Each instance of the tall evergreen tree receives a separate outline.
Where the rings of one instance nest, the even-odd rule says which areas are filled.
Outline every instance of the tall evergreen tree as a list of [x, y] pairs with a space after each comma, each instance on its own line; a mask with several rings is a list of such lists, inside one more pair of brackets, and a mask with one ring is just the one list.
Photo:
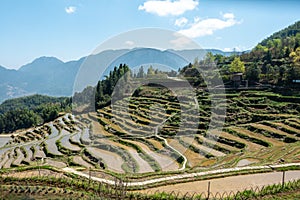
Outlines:
[[[122, 77], [122, 81], [126, 81], [125, 82], [120, 84], [121, 86], [125, 85], [128, 80], [129, 80], [131, 72], [128, 66], [124, 64], [120, 64], [119, 67], [114, 67], [113, 71], [110, 71], [109, 75], [104, 78], [106, 79], [98, 81], [95, 92], [95, 105], [96, 109], [102, 108], [104, 106], [108, 105], [111, 100], [111, 96], [116, 88], [115, 87], [118, 83], [118, 82]], [[121, 99], [121, 88], [117, 88], [118, 92], [118, 94]]]

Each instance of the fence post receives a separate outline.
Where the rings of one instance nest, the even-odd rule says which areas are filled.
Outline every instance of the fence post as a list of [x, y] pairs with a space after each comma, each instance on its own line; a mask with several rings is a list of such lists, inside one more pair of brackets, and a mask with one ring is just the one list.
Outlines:
[[209, 200], [210, 196], [210, 188], [211, 184], [209, 180], [208, 185], [208, 189], [207, 193], [208, 191], [207, 200]]
[[89, 184], [90, 186], [91, 176], [91, 167], [89, 167]]
[[282, 182], [282, 188], [284, 188], [285, 180], [285, 171], [283, 171]]

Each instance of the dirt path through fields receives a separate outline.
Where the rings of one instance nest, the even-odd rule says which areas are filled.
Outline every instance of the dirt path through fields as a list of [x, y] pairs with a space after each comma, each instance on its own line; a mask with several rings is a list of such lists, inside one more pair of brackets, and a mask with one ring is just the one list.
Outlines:
[[[182, 174], [165, 177], [157, 178], [149, 180], [140, 181], [130, 182], [127, 183], [128, 186], [142, 186], [151, 184], [156, 183], [168, 181], [184, 179], [203, 176], [208, 175], [221, 174], [231, 172], [237, 172], [245, 170], [249, 170], [272, 169], [280, 168], [281, 167], [300, 166], [300, 163], [290, 163], [286, 164], [262, 166], [250, 166], [240, 167], [221, 169], [208, 171], [193, 173], [186, 174]], [[88, 178], [88, 174], [82, 173], [84, 172], [76, 171], [75, 169], [66, 167], [68, 168], [66, 168], [62, 169], [66, 172], [72, 173]], [[91, 177], [93, 180], [110, 184], [114, 184], [115, 183], [111, 180], [104, 179], [96, 177]], [[298, 169], [297, 174], [299, 173], [298, 178], [299, 180], [300, 178], [300, 169], [299, 171]], [[253, 176], [255, 174], [253, 174], [249, 176]], [[271, 184], [273, 183], [268, 183]]]
[[[244, 190], [258, 187], [260, 188], [267, 185], [277, 184], [282, 182], [282, 172], [270, 172], [272, 173], [254, 174], [244, 175], [228, 177], [223, 178], [200, 181], [190, 182], [184, 183], [153, 188], [154, 189], [148, 189], [141, 192], [154, 193], [158, 191], [172, 193], [170, 192], [191, 193], [207, 193], [208, 188], [208, 184], [210, 181], [210, 191], [214, 194], [218, 193], [243, 191]], [[285, 175], [285, 181], [289, 181], [296, 180], [300, 179], [300, 171], [287, 171]]]
[[168, 146], [170, 148], [182, 157], [183, 159], [182, 167], [179, 169], [177, 170], [181, 171], [185, 169], [186, 167], [187, 162], [187, 158], [179, 151], [170, 145], [169, 145], [168, 141], [164, 138], [158, 135], [160, 126], [163, 126], [165, 122], [175, 115], [172, 115], [166, 119], [158, 125], [156, 126], [154, 130], [155, 134], [155, 136], [161, 140], [163, 140], [166, 146]]

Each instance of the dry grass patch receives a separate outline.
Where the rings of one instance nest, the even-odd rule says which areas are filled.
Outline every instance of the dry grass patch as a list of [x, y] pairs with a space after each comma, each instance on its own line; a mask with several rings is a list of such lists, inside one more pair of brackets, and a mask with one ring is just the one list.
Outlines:
[[148, 141], [152, 144], [153, 144], [154, 147], [160, 150], [164, 148], [161, 143], [161, 142], [158, 141], [154, 139], [149, 138], [151, 139], [145, 139]]
[[203, 156], [194, 152], [187, 148], [186, 148], [180, 144], [178, 140], [174, 139], [168, 139], [168, 141], [169, 145], [176, 149], [186, 157], [188, 161], [188, 165], [192, 168], [198, 165], [204, 160], [206, 160], [207, 159]]

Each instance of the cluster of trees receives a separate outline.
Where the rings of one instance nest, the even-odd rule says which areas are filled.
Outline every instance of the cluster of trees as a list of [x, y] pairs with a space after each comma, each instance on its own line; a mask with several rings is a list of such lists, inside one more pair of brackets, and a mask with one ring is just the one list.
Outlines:
[[[129, 91], [131, 86], [130, 82], [131, 78], [137, 78], [135, 79], [144, 78], [153, 78], [170, 76], [171, 77], [175, 77], [177, 74], [177, 72], [173, 70], [169, 71], [162, 71], [158, 69], [154, 69], [153, 66], [148, 66], [147, 72], [142, 65], [135, 74], [130, 69], [126, 64], [120, 64], [120, 66], [113, 69], [105, 79], [98, 81], [96, 88], [89, 87], [84, 90], [82, 94], [76, 94], [78, 98], [84, 94], [95, 92], [95, 108], [98, 109], [102, 108], [110, 104], [112, 94], [114, 93], [114, 97], [118, 98], [122, 98]], [[117, 82], [119, 87], [115, 89]], [[85, 99], [81, 100], [87, 102]]]
[[[199, 61], [196, 57], [193, 64], [191, 63], [183, 68], [179, 70], [180, 76], [184, 76], [192, 85], [197, 86], [201, 86], [205, 87], [207, 83], [205, 83], [203, 76], [200, 71], [205, 70], [205, 80], [207, 81], [211, 80], [212, 82], [214, 78], [222, 78], [224, 82], [230, 82], [232, 73], [244, 73], [246, 68], [245, 63], [241, 60], [239, 56], [235, 55], [230, 56], [226, 57], [220, 54], [214, 55], [209, 51], [204, 59]], [[219, 77], [219, 73], [214, 72], [213, 70], [220, 72], [221, 77]]]
[[58, 98], [40, 95], [34, 95], [30, 96], [7, 100], [0, 105], [0, 133], [6, 132], [4, 133], [12, 132], [18, 129], [28, 128], [47, 122], [51, 121], [58, 117], [60, 112], [68, 112], [71, 108], [71, 98]]
[[[98, 81], [95, 91], [95, 105], [96, 109], [99, 109], [109, 104], [111, 100], [112, 93], [114, 92], [115, 87], [120, 79], [120, 81], [128, 82], [128, 81], [131, 76], [131, 72], [128, 66], [124, 64], [120, 64], [120, 66], [118, 67], [114, 67], [114, 71], [110, 71], [109, 75], [105, 77], [105, 79]], [[123, 84], [125, 87], [125, 84], [119, 83], [122, 87]], [[124, 91], [119, 91], [121, 95]], [[121, 89], [125, 89], [127, 88], [123, 88]]]
[[138, 70], [138, 72], [133, 74], [133, 77], [136, 78], [156, 78], [169, 76], [170, 77], [176, 77], [177, 73], [175, 70], [168, 71], [164, 71], [157, 69], [159, 68], [154, 69], [152, 65], [150, 65], [147, 70], [147, 72], [145, 72], [145, 70], [143, 66], [141, 66]]
[[[83, 91], [79, 92], [75, 92], [75, 93], [72, 98], [72, 101], [73, 111], [78, 111], [78, 109], [77, 108], [83, 105], [89, 105], [91, 106], [95, 104], [95, 87], [91, 86], [87, 86]], [[85, 108], [88, 110], [91, 108]]]
[[[85, 106], [83, 110], [79, 111], [79, 112], [92, 110], [96, 109], [100, 109], [110, 104], [113, 92], [115, 98], [121, 98], [125, 95], [131, 90], [130, 88], [133, 82], [132, 81], [144, 78], [148, 79], [157, 78], [175, 77], [177, 74], [177, 72], [173, 70], [169, 71], [163, 71], [156, 69], [152, 66], [150, 66], [146, 69], [142, 66], [135, 72], [131, 70], [126, 64], [120, 64], [118, 68], [115, 66], [113, 70], [109, 72], [108, 76], [105, 76], [103, 80], [99, 80], [95, 87], [91, 86], [86, 87], [82, 92], [76, 92], [73, 97], [73, 106], [80, 108], [81, 106]], [[116, 86], [120, 86], [117, 89]]]

